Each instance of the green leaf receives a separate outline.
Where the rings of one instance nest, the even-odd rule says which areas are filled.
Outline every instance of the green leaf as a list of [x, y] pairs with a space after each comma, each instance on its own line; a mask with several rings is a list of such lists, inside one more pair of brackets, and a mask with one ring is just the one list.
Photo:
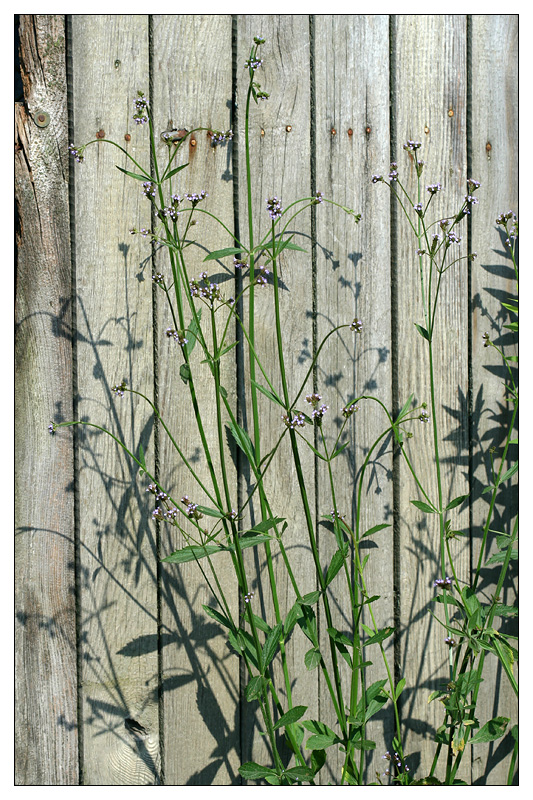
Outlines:
[[[502, 552], [498, 552], [493, 555], [485, 562], [485, 566], [491, 565], [504, 562], [506, 558], [506, 552], [504, 551]], [[514, 549], [511, 549], [511, 553], [510, 560], [518, 560], [518, 550]]]
[[372, 750], [376, 748], [376, 744], [373, 740], [369, 740], [353, 739], [352, 742], [354, 748], [358, 750], [362, 750], [366, 751], [368, 750]]
[[210, 555], [220, 552], [223, 552], [226, 548], [220, 545], [219, 544], [201, 546], [199, 545], [187, 546], [176, 551], [161, 560], [166, 563], [183, 563], [198, 560]]
[[299, 598], [297, 602], [301, 605], [310, 606], [316, 604], [319, 599], [321, 595], [321, 591], [314, 591], [309, 593], [308, 593], [301, 598]]
[[512, 311], [513, 313], [518, 314], [518, 305], [511, 304], [507, 304], [502, 302], [501, 305], [508, 310]]
[[307, 781], [309, 782], [313, 780], [315, 774], [314, 770], [309, 767], [301, 766], [290, 768], [284, 771], [284, 776], [299, 781]]
[[[303, 252], [307, 252], [305, 249], [293, 243], [290, 239], [281, 241], [279, 239], [275, 241], [275, 251], [277, 256], [285, 248], [289, 249]], [[271, 239], [270, 241], [260, 245], [254, 249], [258, 251], [270, 249], [271, 250], [273, 246], [273, 242]]]
[[254, 525], [255, 526], [246, 533], [254, 532], [259, 533], [264, 533], [274, 526], [278, 525], [283, 522], [285, 518], [280, 518], [277, 517], [264, 520]]
[[262, 695], [264, 679], [262, 676], [258, 675], [251, 678], [246, 688], [246, 698], [249, 702], [255, 699], [259, 699]]
[[284, 408], [284, 406], [280, 398], [269, 389], [267, 389], [258, 383], [254, 380], [250, 381], [258, 390], [272, 401]]
[[179, 369], [180, 376], [184, 383], [187, 384], [191, 377], [191, 373], [190, 366], [186, 363], [181, 365], [180, 370]]
[[314, 669], [318, 667], [321, 661], [321, 655], [320, 651], [316, 648], [312, 648], [305, 654], [304, 659], [304, 663], [308, 671], [312, 671]]
[[433, 507], [422, 501], [414, 500], [409, 501], [417, 508], [422, 511], [426, 513], [436, 513], [436, 509]]
[[284, 627], [284, 636], [287, 637], [294, 627], [299, 618], [301, 618], [303, 614], [300, 604], [296, 602], [289, 611], [285, 620]]
[[414, 323], [416, 328], [423, 338], [424, 338], [428, 341], [430, 341], [429, 333], [428, 332], [425, 328], [420, 325], [416, 323]]
[[517, 461], [514, 465], [501, 476], [499, 483], [501, 483], [506, 480], [514, 474], [518, 469], [518, 463]]
[[280, 622], [269, 633], [263, 647], [262, 656], [262, 673], [264, 674], [274, 656], [279, 645], [279, 641], [282, 633], [282, 623]]
[[469, 743], [483, 743], [496, 740], [503, 736], [510, 720], [504, 717], [495, 717], [480, 728], [480, 729], [473, 737], [469, 739]]
[[518, 615], [518, 609], [516, 606], [512, 606], [500, 604], [497, 604], [495, 607], [494, 614], [497, 616], [501, 616], [506, 617], [504, 616], [514, 617]]
[[366, 537], [378, 532], [379, 531], [388, 527], [391, 527], [391, 525], [387, 523], [383, 523], [374, 526], [366, 531], [361, 537], [362, 538]]
[[325, 749], [342, 741], [339, 737], [332, 733], [333, 734], [327, 735], [319, 734], [310, 736], [306, 743], [306, 750], [320, 750]]
[[196, 344], [198, 335], [200, 331], [199, 322], [201, 321], [202, 309], [200, 308], [197, 312], [197, 317], [193, 316], [189, 325], [187, 332], [190, 337], [187, 344], [183, 348], [183, 349], [187, 356], [190, 356]]
[[342, 568], [349, 549], [347, 544], [342, 550], [337, 550], [333, 556], [327, 571], [325, 582], [326, 586], [330, 584], [338, 573]]
[[404, 688], [406, 683], [406, 679], [402, 678], [395, 687], [394, 696], [396, 700], [398, 699]]
[[409, 412], [414, 396], [412, 393], [402, 408], [396, 420], [396, 422], [398, 422]]
[[210, 617], [224, 626], [230, 629], [232, 628], [232, 624], [226, 616], [215, 609], [206, 605], [202, 605], [203, 609]]
[[245, 454], [251, 464], [255, 464], [255, 454], [253, 445], [247, 432], [235, 422], [231, 421], [229, 425], [232, 434], [238, 446]]
[[146, 174], [139, 174], [128, 171], [122, 168], [117, 165], [115, 165], [118, 170], [130, 177], [144, 182], [147, 181], [151, 181], [150, 175]]
[[180, 171], [188, 166], [188, 163], [177, 167], [172, 170], [166, 175], [164, 176], [163, 181], [165, 181], [169, 179], [179, 172]]
[[428, 776], [426, 777], [415, 781], [410, 785], [415, 786], [440, 786], [444, 785], [434, 776]]
[[226, 515], [218, 510], [202, 506], [198, 506], [196, 509], [206, 516], [214, 517], [223, 519]]
[[381, 709], [386, 704], [389, 699], [388, 693], [383, 692], [383, 688], [387, 681], [385, 678], [376, 682], [367, 688], [365, 692], [365, 703], [363, 706], [363, 698], [360, 699], [357, 708], [357, 716], [360, 721], [365, 723]]
[[503, 327], [511, 330], [515, 332], [519, 331], [518, 330], [518, 323], [516, 322], [511, 322], [513, 323], [505, 324]]
[[281, 728], [294, 723], [298, 721], [305, 713], [307, 706], [303, 706], [299, 705], [294, 707], [288, 711], [284, 714], [282, 716], [273, 727], [274, 730]]
[[242, 248], [229, 247], [217, 251], [213, 251], [207, 255], [204, 259], [204, 261], [215, 260], [223, 258], [232, 255], [236, 255], [242, 252]]
[[258, 628], [262, 631], [267, 634], [271, 632], [271, 627], [267, 624], [265, 620], [264, 620], [256, 614], [252, 613], [252, 617], [257, 628]]
[[469, 494], [465, 494], [457, 497], [453, 500], [447, 505], [445, 510], [447, 511], [452, 509], [462, 504], [463, 501], [468, 498]]
[[255, 762], [247, 762], [240, 766], [238, 770], [242, 777], [247, 780], [258, 780], [271, 775], [276, 776], [275, 770], [260, 765]]
[[372, 644], [378, 643], [383, 641], [390, 636], [391, 636], [395, 629], [394, 627], [387, 627], [382, 630], [376, 634], [370, 637], [369, 639], [362, 643], [362, 647], [366, 647]]
[[319, 648], [318, 639], [318, 635], [315, 612], [309, 605], [300, 605], [302, 612], [302, 615], [298, 620], [298, 624], [305, 636], [310, 640], [314, 647]]

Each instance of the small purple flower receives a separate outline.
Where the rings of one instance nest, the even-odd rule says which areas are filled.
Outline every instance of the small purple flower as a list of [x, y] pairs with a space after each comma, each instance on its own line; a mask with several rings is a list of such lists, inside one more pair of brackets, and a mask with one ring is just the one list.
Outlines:
[[83, 153], [83, 149], [82, 148], [78, 149], [71, 143], [69, 146], [69, 152], [75, 159], [78, 163], [82, 163], [84, 159]]
[[452, 586], [452, 579], [451, 577], [447, 577], [443, 579], [442, 578], [436, 579], [432, 585], [436, 588], [444, 588], [446, 589]]
[[235, 255], [233, 261], [233, 263], [235, 268], [238, 269], [244, 269], [248, 267], [248, 264], [244, 261], [237, 259]]
[[374, 184], [378, 182], [380, 182], [384, 180], [382, 175], [380, 175], [374, 174], [376, 175], [372, 175], [371, 182]]
[[246, 604], [250, 603], [254, 596], [254, 591], [250, 591], [248, 594], [244, 595], [244, 600]]
[[193, 209], [201, 201], [208, 197], [208, 193], [203, 189], [199, 194], [195, 193], [189, 193], [185, 195], [185, 199], [192, 203]]
[[433, 195], [440, 191], [441, 191], [442, 187], [440, 183], [434, 183], [436, 184], [431, 184], [426, 186], [426, 191], [432, 195]]
[[121, 384], [118, 384], [112, 387], [111, 391], [117, 395], [118, 396], [123, 397], [126, 390], [126, 382], [124, 379]]
[[323, 193], [319, 191], [318, 190], [315, 194], [315, 203], [323, 203]]
[[276, 197], [266, 199], [267, 209], [272, 220], [276, 220], [281, 217], [283, 208], [282, 210], [281, 201]]
[[490, 344], [490, 337], [488, 332], [485, 332], [482, 336], [482, 337], [484, 341], [484, 347], [488, 347]]
[[419, 419], [421, 423], [428, 423], [429, 421], [429, 415], [427, 411], [423, 410], [419, 416]]
[[173, 338], [181, 345], [179, 346], [183, 347], [189, 342], [185, 335], [184, 331], [177, 331], [170, 327], [166, 329], [166, 337]]
[[350, 325], [350, 330], [354, 331], [358, 333], [361, 333], [363, 328], [363, 324], [361, 320], [357, 318], [354, 318], [354, 319]]
[[252, 59], [247, 60], [244, 65], [245, 70], [246, 69], [250, 69], [254, 72], [263, 64], [262, 60], [252, 58]]
[[162, 273], [156, 273], [152, 275], [152, 282], [160, 286], [164, 286], [164, 277]]
[[467, 181], [468, 188], [470, 192], [474, 191], [479, 188], [480, 188], [481, 184], [480, 182], [470, 178]]
[[342, 413], [345, 418], [347, 418], [359, 410], [359, 406], [357, 404], [353, 403], [351, 404], [346, 406], [342, 408]]
[[407, 142], [403, 145], [403, 149], [405, 150], [414, 152], [422, 146], [421, 142], [412, 140], [407, 140]]
[[445, 638], [444, 642], [450, 646], [448, 647], [452, 647], [456, 646], [456, 642], [453, 638], [448, 636], [448, 637]]
[[56, 424], [52, 422], [48, 425], [48, 430], [51, 435], [55, 434], [56, 430]]
[[135, 121], [137, 125], [141, 125], [148, 122], [148, 117], [146, 111], [148, 104], [147, 100], [143, 92], [138, 92], [138, 97], [134, 101], [134, 107], [136, 112], [133, 116], [133, 120]]
[[301, 427], [305, 425], [305, 418], [302, 413], [298, 413], [296, 416], [290, 419], [289, 415], [282, 415], [282, 419], [288, 429], [293, 430], [296, 426]]
[[156, 193], [156, 186], [153, 182], [147, 181], [142, 183], [143, 189], [143, 194], [148, 197], [155, 197]]

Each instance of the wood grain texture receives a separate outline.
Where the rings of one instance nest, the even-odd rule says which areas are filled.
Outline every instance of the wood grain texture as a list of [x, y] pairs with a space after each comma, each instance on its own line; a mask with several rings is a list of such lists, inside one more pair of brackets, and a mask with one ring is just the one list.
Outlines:
[[[157, 549], [144, 480], [139, 480], [136, 466], [106, 434], [80, 425], [79, 487], [82, 500], [80, 511], [82, 706], [84, 730], [83, 782], [87, 784], [159, 784], [157, 578]], [[149, 396], [153, 393], [152, 290], [150, 270], [142, 237], [131, 237], [129, 227], [150, 227], [150, 207], [139, 186], [114, 167], [133, 168], [124, 154], [104, 141], [89, 146], [83, 164], [76, 165], [75, 184], [79, 416], [110, 430], [137, 455], [142, 443], [148, 464], [153, 464], [153, 420], [146, 403], [132, 393], [118, 398], [110, 389], [125, 379], [128, 386]], [[148, 70], [148, 17], [140, 16], [75, 15], [72, 19], [73, 121], [75, 142], [80, 144], [102, 137], [123, 145], [139, 161], [149, 166], [149, 151], [146, 130], [135, 128], [133, 102], [138, 90], [146, 86]]]
[[[489, 447], [495, 446], [494, 465], [499, 468], [503, 443], [499, 429], [499, 424], [510, 425], [504, 383], [507, 377], [497, 352], [483, 346], [482, 334], [487, 330], [492, 341], [509, 355], [513, 352], [514, 335], [502, 327], [512, 321], [511, 316], [500, 304], [517, 295], [514, 271], [504, 245], [503, 229], [495, 224], [496, 216], [511, 209], [518, 214], [517, 176], [518, 162], [517, 122], [518, 110], [517, 76], [518, 18], [514, 15], [472, 15], [472, 177], [480, 181], [479, 202], [472, 215], [472, 250], [479, 254], [472, 266], [472, 402], [473, 406], [472, 461], [474, 502], [472, 514], [473, 534], [473, 566], [477, 566], [482, 532], [488, 510], [487, 495], [479, 496], [483, 488], [491, 482]], [[480, 688], [477, 716], [482, 724], [497, 715], [511, 718], [510, 727], [518, 722], [516, 698], [494, 655], [487, 654], [484, 670], [484, 682]], [[502, 740], [473, 748], [472, 769], [472, 784], [502, 785], [507, 782], [510, 754], [514, 742], [508, 733]], [[507, 482], [498, 497], [491, 529], [511, 533], [511, 518], [517, 513], [518, 491], [514, 480]], [[501, 602], [511, 606], [517, 602], [517, 562], [511, 562], [510, 576], [505, 585]], [[481, 585], [486, 603], [492, 595], [499, 576], [499, 569], [482, 569]], [[517, 625], [509, 619], [500, 619], [495, 626], [505, 632], [517, 634]], [[490, 538], [487, 557], [497, 551], [495, 540]], [[508, 452], [511, 458], [506, 469], [517, 459], [515, 447]], [[495, 697], [494, 688], [497, 684], [500, 689]]]
[[[401, 146], [409, 139], [423, 142], [416, 155], [424, 161], [421, 203], [427, 201], [426, 185], [440, 182], [443, 188], [432, 205], [431, 221], [458, 212], [466, 191], [466, 16], [402, 15], [395, 18], [393, 38], [395, 61], [392, 107], [396, 134], [393, 146], [401, 182], [417, 202], [415, 166]], [[434, 754], [434, 732], [442, 722], [442, 710], [439, 703], [428, 704], [429, 693], [448, 681], [446, 632], [429, 613], [434, 581], [439, 575], [439, 527], [437, 514], [423, 514], [409, 502], [420, 498], [404, 461], [400, 460], [400, 540], [401, 670], [408, 683], [401, 700], [405, 751], [412, 754], [409, 768], [421, 777], [428, 774]], [[455, 497], [467, 493], [468, 432], [468, 268], [462, 260], [445, 273], [442, 281], [435, 329], [434, 352], [437, 420], [444, 506]], [[396, 324], [398, 406], [402, 406], [412, 392], [417, 406], [426, 401], [431, 418], [428, 346], [412, 323], [424, 324], [418, 260], [414, 250], [419, 246], [399, 207], [398, 214], [395, 275], [398, 313]], [[423, 426], [416, 420], [411, 424], [414, 436], [404, 447], [433, 503], [439, 505], [431, 423]], [[468, 580], [470, 552], [465, 540], [455, 539], [452, 548], [459, 579]], [[468, 513], [455, 510], [451, 516], [452, 528], [460, 530], [468, 527]], [[467, 255], [466, 222], [461, 222], [458, 232], [464, 240], [456, 255]], [[463, 758], [461, 775], [469, 776], [469, 753]], [[426, 287], [429, 261], [424, 260]]]
[[[17, 377], [15, 391], [15, 537], [16, 689], [15, 784], [20, 785], [75, 785], [78, 781], [78, 746], [73, 475], [73, 444], [70, 430], [50, 436], [46, 427], [51, 420], [64, 421], [72, 416], [72, 355], [70, 246], [69, 225], [65, 33], [63, 15], [21, 15], [19, 32], [24, 104], [16, 104], [15, 188], [18, 209], [15, 362]], [[37, 126], [35, 119], [44, 112], [51, 120], [45, 128]]]
[[[255, 244], [269, 233], [271, 221], [266, 208], [266, 199], [277, 195], [284, 208], [300, 198], [310, 197], [310, 58], [308, 17], [301, 15], [239, 15], [237, 21], [237, 83], [239, 178], [239, 220], [241, 235], [249, 244], [244, 147], [245, 104], [249, 77], [243, 66], [249, 57], [254, 35], [266, 39], [260, 55], [264, 63], [254, 76], [271, 98], [258, 104], [251, 102], [250, 125], [252, 200]], [[282, 322], [283, 348], [289, 395], [294, 398], [310, 366], [312, 347], [312, 273], [310, 243], [310, 215], [308, 209], [297, 217], [287, 230], [300, 233], [294, 240], [308, 252], [285, 251], [280, 258], [280, 314]], [[289, 438], [285, 436], [265, 477], [265, 487], [273, 515], [285, 519], [288, 526], [282, 537], [302, 595], [316, 588], [316, 579]], [[278, 364], [274, 303], [270, 275], [269, 286], [256, 289], [254, 318], [257, 352], [275, 390], [282, 396], [282, 384]], [[315, 718], [318, 711], [318, 672], [306, 672], [303, 659], [310, 645], [297, 626], [286, 647], [292, 705], [307, 705], [306, 718]], [[256, 593], [253, 601], [255, 613], [272, 623], [275, 619], [272, 597], [264, 552], [258, 549], [246, 557], [249, 583]], [[258, 392], [261, 457], [271, 451], [284, 430], [280, 407]], [[254, 728], [265, 729], [255, 702], [244, 707], [242, 725], [244, 761], [252, 759], [264, 764], [266, 746]], [[285, 570], [278, 547], [273, 545], [272, 553], [281, 620], [297, 599]], [[300, 443], [299, 450], [306, 481], [306, 489], [313, 515], [315, 499], [313, 454], [304, 444]], [[254, 440], [251, 410], [248, 355], [245, 343], [245, 384], [240, 388], [240, 399], [245, 409], [242, 422]], [[290, 706], [277, 653], [273, 668], [282, 705], [285, 710]], [[296, 407], [303, 411], [305, 406], [304, 395], [313, 388], [308, 383]], [[259, 504], [254, 501], [252, 521], [261, 519]], [[244, 312], [247, 327], [249, 306], [245, 297]], [[246, 497], [251, 488], [252, 480], [242, 487]], [[256, 381], [265, 384], [261, 372], [257, 369]]]
[[[239, 701], [239, 660], [228, 648], [225, 631], [207, 616], [201, 605], [217, 606], [212, 593], [196, 562], [164, 565], [161, 590], [163, 627], [165, 645], [162, 651], [162, 680], [164, 719], [163, 738], [166, 783], [182, 785], [239, 785], [240, 739], [236, 723]], [[169, 127], [227, 130], [231, 127], [232, 71], [232, 24], [231, 15], [155, 15], [153, 22], [153, 104], [157, 134]], [[213, 495], [214, 490], [194, 414], [190, 385], [186, 386], [178, 373], [184, 359], [180, 346], [163, 333], [172, 322], [166, 296], [158, 291], [158, 356], [159, 404], [163, 418], [200, 479]], [[208, 191], [208, 198], [198, 207], [218, 216], [231, 231], [233, 227], [233, 200], [231, 144], [213, 146], [205, 129], [192, 135], [184, 144], [175, 163], [190, 163], [166, 188], [166, 195]], [[198, 280], [200, 272], [207, 270], [210, 282], [218, 283], [226, 298], [235, 295], [233, 259], [202, 263], [208, 252], [234, 244], [231, 238], [214, 220], [198, 211], [186, 240], [196, 242], [185, 249], [185, 267], [190, 280]], [[220, 496], [224, 497], [217, 436], [215, 384], [200, 343], [191, 355], [193, 383], [209, 450], [212, 455]], [[200, 505], [214, 507], [174, 449], [168, 437], [161, 430], [160, 473], [165, 490], [178, 500], [185, 494]], [[238, 588], [230, 558], [219, 555], [214, 566], [233, 613], [238, 614]], [[221, 382], [235, 411], [235, 349], [221, 360]], [[165, 556], [187, 543], [182, 533], [162, 522], [161, 554]], [[232, 496], [229, 511], [237, 506], [235, 469], [224, 431], [224, 450]], [[202, 330], [211, 349], [212, 341], [209, 306], [197, 299], [195, 304], [202, 314]], [[167, 251], [157, 252], [156, 271], [163, 273], [169, 286], [173, 280]], [[182, 293], [186, 327], [192, 319], [188, 286]], [[222, 307], [216, 315], [219, 343], [227, 320], [227, 310]], [[167, 145], [160, 143], [157, 154], [161, 164], [167, 164]], [[202, 525], [211, 531], [218, 520], [205, 517]], [[178, 222], [181, 236], [189, 215], [184, 213]], [[183, 525], [193, 537], [198, 535], [191, 522]], [[234, 325], [230, 325], [228, 345], [235, 341]]]
[[[389, 156], [389, 110], [384, 100], [389, 88], [389, 59], [388, 16], [358, 15], [322, 15], [315, 17], [316, 145], [316, 187], [328, 198], [363, 215], [359, 224], [335, 205], [317, 205], [317, 339], [318, 345], [334, 325], [350, 323], [356, 316], [364, 322], [362, 335], [344, 329], [328, 341], [318, 363], [319, 391], [330, 406], [331, 419], [322, 423], [330, 450], [344, 420], [341, 409], [359, 395], [377, 396], [390, 411], [392, 403], [389, 196], [371, 183], [371, 173], [386, 169]], [[371, 554], [364, 576], [369, 594], [381, 596], [374, 608], [378, 628], [393, 624], [392, 455], [390, 437], [372, 455], [363, 482], [360, 533], [381, 522], [392, 525], [361, 547], [361, 557]], [[388, 427], [386, 416], [380, 407], [368, 400], [359, 402], [359, 410], [350, 420], [341, 441], [351, 441], [350, 448], [333, 462], [337, 507], [355, 530], [357, 507], [357, 488], [364, 460], [378, 436]], [[391, 709], [375, 718], [368, 727], [366, 737], [376, 742], [376, 750], [365, 759], [365, 783], [375, 779], [376, 770], [382, 771], [382, 755], [392, 747]], [[335, 625], [344, 633], [353, 630], [348, 590], [341, 572], [330, 587], [331, 602], [336, 611]], [[364, 652], [365, 659], [375, 663], [365, 674], [366, 684], [388, 677], [376, 646]], [[318, 509], [324, 517], [332, 508], [327, 472], [320, 469]], [[321, 530], [321, 555], [326, 566], [337, 546], [325, 525]], [[340, 779], [343, 755], [339, 751], [337, 768], [323, 777], [323, 782]], [[321, 685], [320, 700], [321, 719], [330, 703], [326, 687]], [[386, 652], [394, 675], [392, 638], [388, 639]], [[344, 699], [349, 703], [349, 674], [345, 674]], [[365, 614], [364, 622], [372, 626], [372, 620]], [[326, 640], [326, 621], [322, 622], [323, 635]], [[326, 715], [324, 720], [331, 724], [333, 719]]]

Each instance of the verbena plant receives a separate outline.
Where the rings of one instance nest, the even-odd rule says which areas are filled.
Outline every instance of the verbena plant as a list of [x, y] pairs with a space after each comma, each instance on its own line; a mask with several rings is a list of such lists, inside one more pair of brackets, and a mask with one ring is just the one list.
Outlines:
[[[377, 773], [375, 784], [391, 778], [402, 785], [454, 784], [467, 745], [495, 740], [504, 734], [510, 719], [499, 717], [481, 723], [476, 717], [476, 702], [487, 653], [497, 657], [514, 691], [518, 691], [512, 665], [517, 656], [513, 639], [494, 628], [496, 616], [514, 616], [517, 609], [501, 604], [500, 595], [511, 559], [516, 558], [517, 520], [507, 532], [491, 530], [497, 495], [515, 472], [517, 464], [506, 470], [518, 406], [512, 356], [506, 355], [484, 334], [485, 345], [495, 348], [508, 369], [507, 389], [512, 415], [500, 460], [489, 486], [490, 502], [477, 563], [470, 583], [460, 580], [455, 569], [453, 540], [464, 532], [451, 530], [450, 512], [468, 500], [465, 494], [444, 505], [436, 405], [434, 347], [438, 334], [436, 313], [443, 279], [458, 261], [459, 225], [476, 203], [477, 181], [468, 180], [468, 192], [459, 210], [446, 218], [431, 219], [433, 198], [442, 190], [439, 183], [422, 188], [423, 162], [418, 159], [419, 142], [409, 141], [403, 146], [415, 164], [418, 181], [417, 196], [413, 200], [401, 183], [397, 165], [393, 163], [387, 180], [374, 174], [371, 182], [387, 184], [401, 205], [418, 245], [425, 324], [414, 323], [427, 346], [430, 393], [429, 403], [414, 408], [412, 394], [395, 417], [379, 398], [368, 395], [353, 397], [342, 410], [343, 420], [332, 447], [324, 434], [326, 406], [317, 392], [303, 396], [326, 342], [333, 334], [361, 336], [364, 324], [358, 319], [334, 327], [319, 345], [300, 388], [291, 394], [284, 361], [285, 346], [279, 299], [279, 255], [302, 249], [294, 240], [294, 219], [310, 206], [330, 202], [359, 223], [360, 215], [320, 194], [294, 201], [284, 209], [276, 196], [266, 200], [271, 228], [259, 242], [255, 239], [249, 133], [251, 103], [269, 98], [256, 81], [262, 37], [255, 37], [246, 66], [249, 76], [245, 120], [245, 157], [249, 229], [247, 241], [239, 241], [223, 221], [205, 208], [206, 193], [179, 195], [176, 187], [187, 164], [176, 166], [179, 151], [195, 131], [169, 131], [162, 135], [168, 146], [167, 164], [160, 165], [149, 102], [141, 91], [135, 101], [135, 121], [149, 130], [152, 168], [142, 166], [114, 141], [132, 164], [132, 172], [117, 167], [139, 183], [153, 208], [154, 229], [131, 230], [168, 249], [169, 273], [152, 275], [166, 300], [172, 324], [165, 332], [181, 350], [180, 377], [187, 385], [210, 479], [208, 486], [170, 432], [153, 400], [122, 382], [113, 389], [118, 396], [130, 391], [146, 401], [209, 505], [199, 505], [187, 495], [173, 499], [147, 463], [141, 446], [136, 457], [124, 442], [92, 421], [51, 422], [49, 432], [68, 425], [84, 424], [109, 434], [139, 466], [139, 476], [146, 476], [155, 501], [153, 519], [177, 527], [188, 544], [163, 559], [166, 563], [196, 562], [217, 603], [203, 610], [220, 625], [248, 673], [246, 700], [259, 706], [272, 763], [243, 763], [239, 770], [243, 779], [276, 785], [313, 784], [333, 750], [341, 750], [343, 767], [336, 777], [338, 784], [362, 785], [369, 754], [377, 745], [366, 736], [368, 721], [389, 703], [393, 706], [395, 733], [382, 775]], [[379, 445], [392, 436], [423, 499], [412, 504], [438, 522], [440, 578], [435, 579], [437, 618], [450, 651], [443, 687], [429, 697], [444, 704], [444, 720], [436, 735], [435, 755], [429, 776], [414, 776], [410, 771], [402, 740], [399, 700], [406, 679], [396, 681], [383, 645], [395, 628], [378, 629], [373, 608], [379, 598], [367, 584], [361, 542], [389, 526], [381, 523], [362, 531], [361, 514], [365, 473]], [[288, 524], [271, 503], [264, 479], [285, 436], [289, 439], [308, 540], [315, 567], [317, 591], [302, 595], [286, 544]], [[383, 431], [368, 450], [355, 479], [355, 524], [351, 527], [336, 507], [336, 485], [346, 478], [335, 459], [350, 444], [343, 441], [348, 420], [366, 403], [378, 404], [383, 414]], [[231, 260], [241, 276], [237, 297], [227, 299], [205, 271], [193, 279], [188, 269], [188, 236], [199, 212], [220, 226], [232, 245], [209, 253], [204, 262]], [[311, 644], [304, 660], [305, 669], [322, 671], [336, 723], [333, 729], [320, 720], [306, 718], [307, 706], [293, 705], [287, 648], [297, 625]], [[327, 564], [322, 562], [300, 454], [307, 447], [326, 467], [333, 505], [331, 520], [337, 550]], [[237, 323], [249, 354], [250, 430], [240, 426], [221, 380], [221, 359], [235, 347], [230, 335]], [[273, 374], [266, 366], [254, 330], [254, 294], [265, 285], [271, 286], [278, 360]], [[437, 496], [431, 497], [425, 477], [418, 477], [411, 463], [408, 445], [413, 420], [432, 425]], [[216, 453], [209, 446], [197, 393], [191, 352], [200, 347], [213, 383], [217, 434]], [[274, 617], [268, 621], [255, 613], [243, 550], [263, 547], [269, 579], [262, 590], [271, 594]], [[253, 477], [253, 487], [239, 507], [228, 468], [227, 426]], [[280, 408], [280, 433], [265, 456], [260, 453], [258, 392]], [[347, 635], [334, 628], [328, 591], [339, 572], [343, 576], [351, 629]], [[239, 615], [232, 612], [229, 597], [234, 585], [224, 586], [217, 570], [217, 555], [229, 553], [242, 598]], [[295, 595], [294, 605], [283, 615], [278, 598], [274, 558], [282, 560]], [[482, 602], [478, 586], [483, 566], [501, 565], [497, 586], [490, 603]], [[511, 211], [496, 220], [506, 231], [508, 249], [518, 279], [515, 255], [516, 219]], [[383, 662], [383, 678], [368, 686], [366, 653], [372, 644]], [[328, 654], [320, 644], [315, 608], [321, 604], [328, 633]], [[261, 520], [247, 528], [245, 521], [252, 498], [259, 502]], [[213, 147], [232, 139], [232, 131], [210, 131]], [[486, 560], [488, 534], [495, 534], [500, 551]], [[281, 662], [281, 687], [274, 681], [273, 660]], [[73, 157], [82, 163], [85, 147], [70, 146]], [[517, 317], [518, 305], [511, 298], [504, 308]], [[517, 754], [516, 745], [508, 774], [511, 783]], [[285, 744], [294, 754], [292, 766], [287, 765]], [[248, 318], [244, 317], [242, 300], [247, 294]], [[517, 333], [517, 320], [505, 327]], [[361, 620], [366, 606], [369, 626]]]

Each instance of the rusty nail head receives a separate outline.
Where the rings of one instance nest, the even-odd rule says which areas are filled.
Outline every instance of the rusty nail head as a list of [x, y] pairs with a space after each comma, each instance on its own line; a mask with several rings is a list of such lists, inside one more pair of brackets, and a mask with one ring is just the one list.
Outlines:
[[336, 135], [336, 129], [334, 128], [331, 129], [331, 134], [334, 135]]
[[50, 119], [49, 115], [45, 112], [41, 112], [36, 116], [35, 121], [38, 126], [43, 128], [47, 126], [49, 123]]
[[347, 132], [350, 137], [353, 135], [353, 131], [350, 127]]
[[260, 135], [263, 136], [265, 135], [265, 132], [263, 128], [261, 128], [261, 132]]
[[102, 139], [105, 138], [105, 132], [103, 129], [99, 129], [101, 130], [97, 131], [96, 136], [98, 139]]
[[428, 135], [430, 131], [429, 127], [427, 126], [425, 126], [424, 131], [425, 134]]
[[365, 129], [366, 134], [370, 134], [371, 132], [371, 127], [367, 125]]
[[195, 147], [197, 143], [196, 140], [197, 139], [192, 138], [190, 142], [190, 146], [193, 147]]
[[128, 133], [126, 133], [124, 137], [125, 141], [129, 142], [131, 139], [131, 135]]
[[292, 130], [292, 126], [291, 125], [287, 125], [286, 127], [286, 131], [289, 132], [293, 131]]
[[492, 147], [490, 142], [487, 142], [486, 147], [486, 151], [489, 152], [491, 151]]
[[453, 117], [454, 115], [454, 113], [453, 109], [449, 109], [448, 114], [449, 117]]

